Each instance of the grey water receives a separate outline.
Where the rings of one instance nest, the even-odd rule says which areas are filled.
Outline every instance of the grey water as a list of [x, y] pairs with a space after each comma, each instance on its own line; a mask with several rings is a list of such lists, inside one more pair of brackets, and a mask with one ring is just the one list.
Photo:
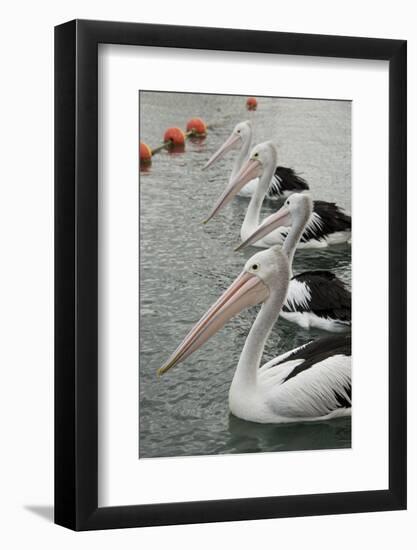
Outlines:
[[[195, 323], [241, 271], [245, 261], [259, 249], [251, 248], [234, 254], [233, 249], [239, 242], [239, 231], [248, 203], [247, 199], [237, 197], [206, 226], [202, 223], [227, 182], [231, 170], [234, 153], [230, 154], [204, 173], [201, 169], [213, 152], [224, 142], [237, 122], [251, 118], [255, 127], [254, 143], [271, 139], [279, 146], [279, 164], [293, 168], [308, 181], [313, 198], [333, 201], [351, 213], [351, 102], [280, 98], [259, 98], [258, 111], [248, 112], [245, 107], [245, 97], [151, 92], [139, 92], [140, 138], [153, 147], [161, 142], [164, 131], [172, 125], [184, 128], [188, 119], [198, 116], [213, 126], [205, 139], [188, 140], [183, 153], [162, 152], [154, 156], [152, 165], [148, 170], [140, 172], [140, 269], [139, 458], [213, 454], [346, 448], [351, 446], [351, 417], [322, 422], [275, 425], [262, 425], [241, 420], [230, 414], [228, 408], [228, 392], [243, 344], [258, 310], [253, 308], [236, 317], [194, 354], [159, 379], [156, 372]], [[329, 248], [297, 251], [294, 262], [294, 273], [314, 269], [330, 269], [351, 287], [351, 245], [340, 245]], [[330, 334], [318, 329], [307, 330], [279, 318], [266, 345], [263, 362], [313, 339]], [[265, 216], [276, 210], [277, 204], [266, 200], [262, 209]]]

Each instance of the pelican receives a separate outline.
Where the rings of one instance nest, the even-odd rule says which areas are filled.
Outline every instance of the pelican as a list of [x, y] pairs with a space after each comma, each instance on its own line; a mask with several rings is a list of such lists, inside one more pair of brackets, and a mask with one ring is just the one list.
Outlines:
[[281, 226], [291, 226], [282, 247], [282, 251], [287, 255], [291, 271], [291, 276], [288, 294], [280, 315], [285, 319], [296, 323], [305, 328], [314, 327], [335, 332], [341, 332], [349, 329], [351, 322], [351, 294], [340, 279], [330, 271], [308, 271], [292, 276], [292, 267], [295, 251], [298, 243], [311, 215], [313, 207], [312, 199], [308, 195], [295, 193], [288, 198], [280, 209], [274, 214], [268, 217], [248, 239], [239, 245], [236, 250], [252, 245], [260, 239], [264, 239], [264, 243], [268, 246], [268, 235], [277, 228]]
[[[235, 178], [244, 163], [248, 158], [252, 141], [252, 126], [250, 121], [244, 121], [236, 125], [232, 133], [223, 145], [216, 151], [203, 168], [204, 170], [221, 158], [230, 151], [234, 149], [238, 149], [229, 181]], [[277, 165], [271, 178], [266, 197], [273, 200], [287, 197], [294, 192], [299, 192], [310, 189], [307, 182], [295, 173], [293, 169]], [[237, 195], [250, 198], [254, 194], [258, 182], [258, 178], [254, 178], [243, 187]]]
[[[205, 222], [209, 221], [220, 209], [230, 202], [237, 193], [249, 182], [255, 178], [260, 177], [255, 192], [250, 201], [241, 229], [241, 240], [245, 241], [258, 229], [261, 208], [277, 163], [278, 152], [275, 146], [270, 140], [254, 147], [249, 158], [243, 165], [235, 177], [228, 184]], [[323, 201], [313, 201], [313, 211], [305, 227], [298, 244], [298, 248], [323, 248], [333, 244], [339, 244], [349, 241], [351, 232], [351, 218], [340, 210], [336, 204]], [[254, 243], [255, 246], [264, 247], [278, 244], [282, 245], [289, 232], [289, 227], [278, 227], [269, 235], [267, 240], [261, 239]]]
[[188, 357], [224, 326], [226, 322], [248, 307], [263, 304], [248, 334], [235, 371], [229, 392], [229, 407], [232, 414], [245, 420], [260, 423], [283, 423], [325, 420], [340, 416], [349, 416], [351, 412], [351, 355], [350, 336], [340, 335], [313, 341], [279, 356], [260, 367], [266, 341], [283, 305], [289, 285], [290, 265], [288, 257], [278, 246], [258, 252], [246, 264], [242, 272], [191, 330], [174, 353], [158, 371], [160, 376]]

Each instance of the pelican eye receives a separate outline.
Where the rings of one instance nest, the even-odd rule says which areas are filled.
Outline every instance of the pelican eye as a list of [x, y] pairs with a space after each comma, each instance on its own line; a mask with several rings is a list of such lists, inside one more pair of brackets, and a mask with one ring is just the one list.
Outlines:
[[256, 263], [252, 265], [252, 269], [253, 271], [257, 271], [259, 268], [260, 267], [259, 264]]
[[239, 128], [237, 131], [238, 134], [242, 132], [241, 131]]
[[259, 157], [259, 153], [256, 153], [253, 155], [254, 157], [255, 158]]

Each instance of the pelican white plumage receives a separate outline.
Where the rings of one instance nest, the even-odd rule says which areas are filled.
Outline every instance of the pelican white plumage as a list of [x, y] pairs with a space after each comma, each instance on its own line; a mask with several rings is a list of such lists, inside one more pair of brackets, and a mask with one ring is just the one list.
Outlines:
[[[307, 271], [291, 277], [287, 298], [281, 311], [281, 316], [290, 321], [295, 322], [304, 328], [314, 327], [335, 332], [341, 332], [349, 329], [351, 322], [351, 294], [342, 281], [331, 271]], [[268, 244], [268, 235], [277, 228], [283, 226], [291, 226], [281, 249], [288, 257], [292, 276], [292, 264], [297, 245], [312, 213], [312, 198], [304, 194], [293, 194], [287, 199], [282, 207], [274, 214], [268, 217], [236, 250], [252, 245], [260, 239], [264, 239], [265, 244]]]
[[[250, 200], [241, 229], [241, 240], [244, 241], [255, 232], [260, 223], [260, 213], [278, 158], [278, 153], [276, 147], [270, 140], [254, 147], [249, 158], [235, 176], [226, 187], [206, 221], [210, 220], [218, 211], [231, 201], [246, 184], [255, 178], [260, 177], [255, 192]], [[351, 218], [342, 211], [336, 204], [323, 201], [313, 201], [313, 210], [298, 243], [297, 248], [323, 248], [333, 244], [340, 244], [350, 240], [351, 230]], [[278, 244], [283, 245], [289, 231], [289, 227], [278, 227], [266, 238], [258, 240], [253, 246], [266, 247]]]
[[160, 375], [187, 358], [223, 327], [225, 323], [245, 308], [261, 303], [263, 304], [249, 332], [233, 377], [229, 393], [229, 408], [234, 415], [245, 420], [261, 423], [279, 423], [326, 420], [338, 416], [347, 416], [351, 414], [351, 365], [350, 336], [335, 336], [314, 341], [279, 356], [260, 367], [265, 344], [284, 302], [289, 285], [290, 267], [288, 257], [278, 246], [254, 254], [246, 264], [243, 271], [192, 329], [174, 353], [158, 371]]
[[[244, 121], [237, 124], [229, 137], [224, 143], [212, 156], [202, 169], [205, 170], [214, 163], [232, 150], [237, 150], [237, 151], [229, 181], [232, 181], [236, 176], [244, 163], [249, 157], [250, 148], [252, 143], [253, 129], [250, 121]], [[272, 200], [284, 198], [295, 192], [301, 192], [309, 189], [307, 182], [295, 173], [293, 169], [282, 166], [276, 166], [271, 178], [267, 192], [266, 197]], [[238, 195], [249, 198], [253, 196], [258, 183], [257, 177], [247, 183], [238, 193]]]

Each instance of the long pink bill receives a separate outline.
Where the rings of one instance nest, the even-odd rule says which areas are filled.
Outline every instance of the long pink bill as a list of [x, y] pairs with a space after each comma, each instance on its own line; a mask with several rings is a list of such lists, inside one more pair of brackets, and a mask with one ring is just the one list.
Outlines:
[[258, 160], [249, 159], [242, 167], [240, 171], [232, 181], [230, 181], [215, 205], [208, 217], [204, 222], [205, 224], [216, 215], [219, 210], [228, 204], [247, 183], [261, 174], [262, 170], [262, 165]]
[[162, 375], [175, 365], [183, 361], [204, 344], [207, 340], [221, 329], [226, 323], [226, 322], [246, 308], [263, 302], [269, 296], [269, 291], [266, 285], [256, 276], [243, 271], [230, 286], [212, 306], [191, 330], [180, 345], [163, 366], [158, 369], [158, 375]]
[[224, 155], [235, 147], [241, 139], [239, 135], [232, 133], [222, 146], [218, 149], [204, 166], [201, 170], [205, 170], [215, 162], [224, 156]]
[[284, 205], [275, 213], [267, 217], [261, 225], [244, 241], [234, 250], [237, 251], [247, 247], [248, 246], [255, 243], [270, 233], [278, 227], [287, 226], [291, 225], [291, 216], [290, 212], [286, 206]]

